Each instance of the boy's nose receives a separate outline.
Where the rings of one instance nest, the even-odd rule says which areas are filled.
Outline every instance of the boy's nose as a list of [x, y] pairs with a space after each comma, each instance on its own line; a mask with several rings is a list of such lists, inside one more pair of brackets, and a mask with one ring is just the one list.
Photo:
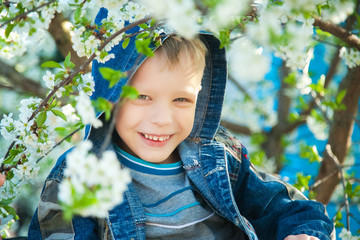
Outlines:
[[166, 105], [167, 104], [155, 104], [151, 110], [150, 117], [150, 121], [152, 124], [161, 125], [167, 125], [171, 123], [172, 119], [172, 112], [171, 107]]

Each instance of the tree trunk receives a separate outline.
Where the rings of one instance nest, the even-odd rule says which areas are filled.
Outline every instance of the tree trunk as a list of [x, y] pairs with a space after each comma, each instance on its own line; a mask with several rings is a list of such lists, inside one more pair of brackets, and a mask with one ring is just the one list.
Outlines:
[[[360, 66], [350, 70], [346, 77], [342, 81], [339, 87], [339, 92], [345, 89], [346, 93], [342, 103], [346, 106], [346, 110], [335, 111], [333, 121], [330, 130], [328, 142], [332, 151], [341, 165], [344, 161], [347, 153], [351, 145], [351, 138], [358, 107], [360, 92]], [[340, 175], [332, 173], [338, 169], [332, 158], [324, 151], [324, 156], [318, 173], [317, 180], [325, 179], [329, 175], [334, 174], [321, 184], [312, 189], [316, 192], [316, 200], [325, 204], [329, 202], [332, 195], [339, 181]]]
[[[72, 44], [70, 32], [65, 26], [65, 23], [69, 21], [60, 13], [56, 13], [54, 18], [53, 18], [51, 22], [48, 30], [51, 35], [55, 41], [56, 45], [60, 52], [65, 58], [70, 51], [71, 55], [71, 60], [77, 67], [87, 60], [87, 58], [85, 57], [79, 57], [72, 47]], [[86, 72], [90, 71], [91, 67], [89, 65], [86, 69]]]

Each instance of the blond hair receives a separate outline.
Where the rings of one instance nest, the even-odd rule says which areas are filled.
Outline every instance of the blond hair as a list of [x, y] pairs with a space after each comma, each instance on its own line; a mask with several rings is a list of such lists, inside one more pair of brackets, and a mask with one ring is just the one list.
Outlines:
[[207, 49], [205, 45], [199, 37], [196, 37], [192, 39], [186, 39], [182, 37], [176, 35], [172, 35], [165, 40], [162, 44], [157, 51], [160, 51], [166, 59], [170, 67], [171, 67], [179, 63], [181, 58], [184, 57], [187, 63], [192, 67], [194, 71], [203, 71], [205, 67], [205, 56], [207, 52]]

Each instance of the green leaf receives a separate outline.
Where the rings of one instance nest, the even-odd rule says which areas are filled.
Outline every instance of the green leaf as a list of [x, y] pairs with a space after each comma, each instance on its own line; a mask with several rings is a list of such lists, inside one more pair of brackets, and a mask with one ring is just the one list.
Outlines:
[[8, 38], [11, 32], [15, 26], [15, 24], [8, 24], [8, 25], [5, 31], [5, 37]]
[[122, 47], [124, 50], [128, 45], [130, 41], [130, 38], [126, 38], [123, 40]]
[[13, 155], [9, 155], [3, 162], [3, 164], [12, 164], [13, 161], [15, 156]]
[[202, 2], [209, 8], [214, 8], [222, 1], [214, 0], [203, 0]]
[[62, 133], [66, 131], [66, 128], [62, 127], [56, 127], [54, 130], [60, 133]]
[[11, 197], [13, 198], [4, 199], [0, 201], [0, 206], [7, 205], [9, 205], [11, 202], [12, 204], [12, 202], [15, 197]]
[[48, 62], [43, 62], [45, 63], [41, 64], [41, 67], [46, 68], [63, 68], [62, 65], [61, 65], [58, 63], [54, 61], [46, 61]]
[[145, 39], [150, 35], [149, 32], [141, 32], [143, 33], [139, 33], [136, 37], [136, 39]]
[[297, 75], [296, 72], [290, 72], [292, 73], [288, 74], [289, 75], [285, 77], [284, 82], [291, 85], [291, 86], [295, 86], [297, 82], [297, 78], [296, 80]]
[[7, 174], [6, 178], [7, 180], [11, 180], [14, 176], [14, 175], [13, 171], [9, 171]]
[[303, 96], [300, 96], [298, 99], [298, 101], [296, 107], [300, 109], [301, 110], [309, 109], [307, 108], [309, 107]]
[[82, 9], [82, 8], [80, 7], [76, 9], [74, 13], [74, 19], [76, 23], [80, 22], [81, 15]]
[[352, 184], [349, 182], [347, 182], [345, 188], [345, 194], [346, 192], [350, 199], [351, 197], [352, 199]]
[[294, 183], [294, 187], [295, 187], [302, 192], [304, 192], [304, 191], [309, 189], [309, 182], [311, 178], [311, 175], [304, 176], [302, 173], [297, 173], [297, 179], [295, 185]]
[[250, 156], [251, 162], [253, 164], [256, 166], [262, 166], [265, 158], [266, 158], [265, 152], [260, 150], [258, 151], [253, 151]]
[[66, 122], [67, 122], [67, 119], [64, 113], [63, 114], [60, 110], [52, 109], [51, 112], [56, 116], [57, 116], [61, 118]]
[[344, 90], [340, 91], [336, 97], [336, 102], [337, 104], [341, 104], [345, 96], [347, 91], [346, 90], [345, 88]]
[[135, 87], [125, 85], [125, 86], [122, 87], [122, 92], [120, 97], [123, 99], [136, 99], [138, 98], [138, 94], [139, 94], [136, 88], [133, 88]]
[[156, 21], [156, 19], [152, 19], [150, 23], [150, 27], [153, 27], [155, 25]]
[[138, 26], [141, 27], [143, 29], [147, 29], [150, 27], [145, 23], [143, 23]]
[[340, 221], [342, 218], [342, 213], [339, 211], [336, 215], [335, 219], [336, 221]]
[[256, 133], [252, 135], [251, 138], [251, 143], [255, 145], [260, 145], [266, 141], [266, 138], [265, 134], [260, 133]]
[[322, 9], [320, 4], [317, 4], [316, 6], [318, 15], [321, 15], [321, 11]]
[[300, 157], [303, 158], [308, 159], [310, 163], [317, 162], [321, 162], [322, 159], [319, 154], [315, 145], [314, 146], [310, 146], [303, 144], [301, 144], [300, 147]]
[[58, 80], [62, 80], [64, 77], [65, 72], [63, 71], [59, 71], [59, 72], [55, 74], [55, 79]]
[[103, 67], [104, 68], [99, 68], [99, 70], [103, 78], [109, 81], [109, 87], [111, 88], [117, 84], [120, 79], [126, 77], [127, 75], [127, 74], [117, 70], [115, 70], [111, 68]]
[[110, 110], [112, 109], [112, 105], [109, 101], [104, 98], [99, 98], [101, 97], [97, 98], [94, 102], [93, 100], [93, 104], [97, 109], [101, 111], [105, 111], [110, 109]]
[[40, 127], [45, 123], [45, 122], [47, 118], [47, 115], [45, 111], [41, 112], [38, 116], [36, 120], [36, 122], [39, 128]]
[[151, 43], [151, 39], [149, 38], [145, 39], [138, 39], [135, 41], [135, 45], [138, 52], [147, 56], [150, 57], [154, 56], [154, 54], [151, 48], [149, 47]]
[[71, 53], [69, 52], [67, 56], [65, 58], [64, 64], [65, 68], [70, 69], [74, 68], [75, 66], [76, 65], [72, 62], [71, 61]]
[[13, 216], [15, 220], [19, 219], [19, 218], [16, 213], [16, 211], [13, 207], [9, 206], [2, 206], [9, 214]]
[[353, 192], [354, 196], [360, 196], [360, 185], [356, 186]]
[[318, 194], [314, 191], [310, 190], [309, 193], [309, 199], [311, 200], [315, 200], [317, 195]]
[[220, 48], [221, 50], [224, 46], [228, 46], [229, 45], [231, 41], [230, 40], [230, 31], [228, 30], [224, 30], [220, 31], [220, 33], [219, 38], [221, 43]]
[[290, 113], [288, 119], [289, 122], [292, 123], [296, 122], [300, 120], [300, 115], [296, 112], [294, 113]]

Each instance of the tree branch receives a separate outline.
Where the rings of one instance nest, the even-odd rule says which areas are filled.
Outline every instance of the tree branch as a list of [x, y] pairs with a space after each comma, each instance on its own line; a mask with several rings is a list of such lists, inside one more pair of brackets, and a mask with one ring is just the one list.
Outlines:
[[349, 31], [339, 26], [332, 23], [323, 21], [319, 18], [315, 18], [315, 20], [313, 24], [315, 27], [318, 27], [322, 30], [329, 33], [343, 41], [348, 44], [348, 46], [355, 48], [359, 50], [360, 50], [360, 38], [353, 34]]
[[221, 125], [226, 128], [237, 134], [242, 134], [247, 136], [251, 136], [252, 135], [252, 131], [248, 127], [233, 123], [230, 122], [225, 120], [221, 120]]
[[11, 85], [6, 87], [8, 88], [12, 88], [13, 90], [20, 89], [20, 91], [26, 93], [30, 93], [31, 95], [35, 95], [41, 98], [45, 97], [46, 95], [46, 88], [42, 87], [40, 83], [33, 80], [25, 77], [20, 73], [15, 70], [15, 68], [5, 63], [0, 60], [0, 75], [2, 75], [8, 79], [10, 81]]
[[28, 15], [29, 13], [34, 12], [42, 8], [43, 7], [44, 7], [53, 3], [59, 0], [52, 0], [48, 2], [40, 5], [39, 6], [32, 9], [22, 14], [18, 15], [17, 16], [13, 18], [8, 20], [2, 24], [0, 25], [0, 29], [1, 28], [6, 25], [13, 21], [15, 21]]

